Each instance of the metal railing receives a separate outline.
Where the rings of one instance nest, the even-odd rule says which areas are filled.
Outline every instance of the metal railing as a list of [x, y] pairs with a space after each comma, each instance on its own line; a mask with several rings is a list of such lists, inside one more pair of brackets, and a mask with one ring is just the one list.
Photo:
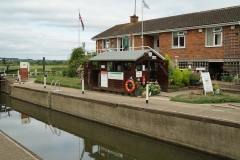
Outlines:
[[124, 48], [112, 48], [98, 49], [96, 50], [97, 54], [102, 54], [100, 53], [105, 52], [120, 51], [127, 51], [142, 50], [150, 50], [156, 54], [157, 54], [164, 60], [165, 58], [159, 53], [164, 53], [160, 51], [159, 52], [148, 46], [140, 46], [138, 47], [129, 47], [129, 48], [128, 50], [124, 50]]
[[[51, 85], [50, 87], [52, 88], [51, 91], [55, 92], [55, 91], [62, 91], [60, 90], [60, 81], [59, 80], [52, 80]], [[58, 90], [56, 90], [56, 85], [58, 84], [58, 87], [59, 89]], [[56, 82], [54, 83], [54, 82]], [[54, 84], [54, 85], [53, 85]]]

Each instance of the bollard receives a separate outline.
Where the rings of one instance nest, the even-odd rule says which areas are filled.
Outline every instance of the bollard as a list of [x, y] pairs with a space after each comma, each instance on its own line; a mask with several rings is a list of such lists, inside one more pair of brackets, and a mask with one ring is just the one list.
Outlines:
[[17, 73], [18, 81], [19, 79], [19, 71], [18, 69]]
[[19, 75], [19, 84], [21, 84], [21, 75]]
[[44, 76], [44, 88], [46, 88], [46, 73]]
[[148, 103], [149, 92], [148, 89], [148, 83], [146, 86], [146, 103]]
[[82, 94], [84, 94], [84, 79], [82, 79]]

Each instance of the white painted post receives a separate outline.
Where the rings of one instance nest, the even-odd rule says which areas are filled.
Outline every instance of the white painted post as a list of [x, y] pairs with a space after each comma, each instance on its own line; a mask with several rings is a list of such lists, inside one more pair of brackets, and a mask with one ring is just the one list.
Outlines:
[[148, 87], [148, 83], [146, 86], [146, 103], [148, 103], [149, 92]]
[[17, 72], [18, 82], [19, 80], [19, 69]]
[[19, 84], [21, 84], [21, 75], [19, 75]]
[[84, 94], [84, 79], [82, 79], [82, 94]]
[[46, 73], [44, 76], [44, 88], [46, 88]]

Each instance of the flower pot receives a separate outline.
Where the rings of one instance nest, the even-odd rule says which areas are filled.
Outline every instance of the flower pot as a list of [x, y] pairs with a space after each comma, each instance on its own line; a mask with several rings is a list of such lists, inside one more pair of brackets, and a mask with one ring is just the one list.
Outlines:
[[190, 80], [191, 84], [191, 86], [196, 86], [196, 84], [200, 81], [198, 80]]
[[215, 94], [220, 94], [221, 92], [221, 90], [219, 89], [215, 89]]

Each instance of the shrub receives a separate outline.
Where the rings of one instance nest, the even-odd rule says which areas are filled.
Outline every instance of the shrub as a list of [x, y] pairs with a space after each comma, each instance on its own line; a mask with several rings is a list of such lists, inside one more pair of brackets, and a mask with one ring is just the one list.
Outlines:
[[167, 55], [169, 54], [165, 54], [165, 58], [164, 56], [165, 60], [168, 60], [168, 70], [169, 84], [170, 84], [172, 78], [173, 72], [173, 67], [172, 62], [169, 56]]
[[188, 87], [190, 80], [190, 74], [187, 68], [182, 71], [183, 78], [182, 79], [182, 83], [184, 83], [186, 87], [187, 85]]
[[190, 80], [200, 80], [200, 75], [196, 72], [194, 72], [190, 74]]
[[173, 83], [178, 86], [182, 83], [182, 73], [178, 67], [177, 66], [173, 73]]
[[160, 93], [161, 89], [160, 84], [159, 86], [158, 82], [150, 82], [148, 83], [149, 85], [149, 92], [151, 92], [151, 95], [156, 95]]
[[62, 75], [63, 73], [63, 77], [66, 77], [68, 73], [67, 74], [67, 70], [63, 70]]

